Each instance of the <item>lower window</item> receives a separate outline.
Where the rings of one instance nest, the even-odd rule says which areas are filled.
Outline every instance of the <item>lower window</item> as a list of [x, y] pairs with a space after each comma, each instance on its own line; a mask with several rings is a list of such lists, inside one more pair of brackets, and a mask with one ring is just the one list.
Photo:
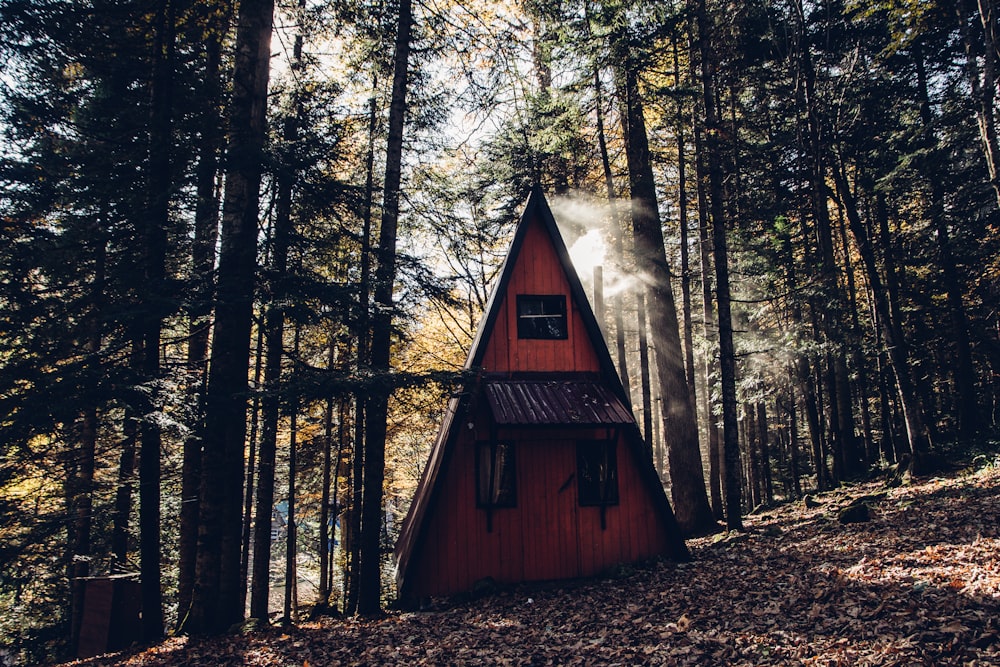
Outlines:
[[516, 507], [516, 484], [514, 447], [512, 443], [491, 441], [489, 442], [476, 442], [476, 482], [477, 506], [487, 508]]
[[619, 501], [616, 449], [616, 440], [584, 440], [577, 443], [577, 470], [579, 505], [584, 506], [598, 506], [617, 505]]

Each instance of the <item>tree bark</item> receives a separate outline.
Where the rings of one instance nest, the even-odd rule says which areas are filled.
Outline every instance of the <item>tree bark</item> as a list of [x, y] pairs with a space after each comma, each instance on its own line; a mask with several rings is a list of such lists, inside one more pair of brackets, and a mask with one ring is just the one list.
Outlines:
[[[138, 427], [130, 407], [126, 407], [126, 417], [124, 421], [116, 491], [112, 535], [112, 568], [123, 569], [127, 567], [129, 546], [129, 524], [131, 515], [138, 432]], [[136, 343], [130, 355], [137, 356], [140, 351]]]
[[687, 161], [682, 98], [680, 91], [680, 65], [677, 38], [675, 34], [672, 46], [675, 83], [674, 88], [677, 104], [675, 119], [678, 180], [678, 217], [680, 240], [682, 315], [683, 327], [682, 334], [686, 379], [691, 395], [691, 402], [697, 424], [697, 392], [696, 387], [693, 336], [691, 285], [691, 274], [689, 254], [689, 240], [686, 161]]
[[[960, 0], [955, 3], [961, 33], [966, 53], [966, 69], [972, 96], [976, 104], [976, 116], [990, 184], [1000, 207], [1000, 143], [996, 126], [995, 109], [995, 99], [997, 91], [997, 64], [1000, 57], [997, 18], [993, 0], [977, 0], [977, 8], [985, 42], [984, 49], [980, 49], [971, 31], [964, 2]], [[981, 53], [983, 57], [983, 69], [981, 73], [978, 64], [978, 58]]]
[[766, 406], [764, 400], [759, 400], [756, 405], [757, 417], [756, 421], [758, 429], [758, 440], [760, 452], [760, 460], [763, 490], [763, 500], [768, 504], [773, 504], [774, 498], [773, 481], [771, 471], [769, 433]]
[[653, 172], [636, 70], [627, 55], [620, 72], [624, 108], [622, 118], [632, 200], [632, 221], [637, 271], [644, 283], [647, 312], [653, 339], [662, 406], [662, 429], [666, 442], [673, 503], [678, 522], [683, 532], [688, 535], [708, 531], [715, 525], [706, 490], [698, 439], [697, 423], [686, 378], [679, 326], [672, 290], [657, 202]]
[[169, 204], [172, 187], [171, 159], [172, 139], [172, 99], [175, 35], [174, 5], [170, 0], [162, 0], [157, 4], [155, 17], [147, 185], [147, 211], [144, 234], [144, 285], [147, 303], [142, 319], [142, 377], [149, 385], [141, 401], [139, 467], [140, 531], [140, 563], [142, 612], [142, 638], [146, 643], [161, 639], [164, 633], [161, 582], [161, 510], [160, 506], [161, 434], [156, 413], [160, 411], [160, 342], [163, 319], [168, 312], [166, 282], [167, 228], [169, 224]]
[[83, 613], [85, 578], [90, 574], [91, 550], [91, 536], [93, 520], [93, 500], [95, 459], [99, 422], [97, 406], [87, 408], [81, 416], [80, 425], [79, 447], [68, 452], [66, 470], [66, 494], [69, 518], [67, 553], [68, 559], [67, 571], [70, 587], [70, 644], [74, 651], [79, 643]]
[[[74, 651], [78, 646], [83, 612], [85, 577], [90, 575], [91, 547], [91, 536], [93, 521], [94, 479], [100, 422], [98, 404], [87, 404], [80, 417], [79, 447], [70, 453], [67, 468], [66, 495], [70, 512], [70, 524], [68, 528], [68, 572], [70, 583], [70, 645]], [[94, 226], [95, 240], [94, 264], [88, 311], [85, 324], [86, 332], [85, 353], [98, 364], [103, 337], [102, 319], [105, 307], [107, 244], [101, 233], [101, 218]], [[90, 369], [90, 378], [96, 379], [101, 370], [99, 366]], [[90, 386], [91, 393], [96, 393], [97, 387]]]
[[874, 250], [860, 216], [841, 164], [833, 172], [839, 196], [844, 205], [851, 231], [863, 262], [873, 295], [890, 361], [896, 378], [899, 399], [906, 426], [911, 470], [920, 472], [919, 459], [926, 450], [928, 445], [922, 410], [910, 373], [909, 357], [896, 320], [892, 316], [889, 300], [877, 265]]
[[[943, 184], [936, 168], [940, 151], [930, 99], [922, 51], [917, 43], [914, 54], [925, 145], [928, 151], [928, 162], [924, 163], [924, 170], [931, 194], [931, 216], [942, 280], [945, 290], [956, 362], [952, 370], [956, 392], [954, 410], [958, 417], [959, 437], [968, 439], [980, 431], [981, 423], [969, 335], [968, 319], [963, 301], [964, 288], [952, 250]], [[988, 99], [981, 99], [980, 112], [980, 124], [988, 161], [991, 165], [991, 182], [997, 186], [994, 160], [996, 156], [997, 136], [994, 118], [993, 94], [989, 94]], [[971, 70], [975, 65], [975, 56], [969, 55], [970, 80], [978, 80], [978, 73]], [[991, 78], [994, 68], [991, 62], [992, 49], [987, 49], [987, 73]], [[995, 91], [994, 85], [985, 85], [983, 90]], [[961, 9], [962, 1], [955, 3]], [[987, 84], [993, 79], [987, 78]]]
[[250, 577], [250, 557], [252, 550], [255, 508], [255, 481], [257, 477], [257, 462], [261, 415], [261, 393], [259, 389], [262, 383], [264, 348], [264, 335], [266, 326], [258, 326], [253, 346], [254, 366], [252, 378], [253, 395], [250, 405], [250, 420], [248, 438], [248, 448], [243, 499], [242, 536], [240, 573], [241, 585], [241, 608], [246, 608]]
[[704, 104], [706, 143], [706, 161], [708, 168], [713, 250], [715, 269], [723, 422], [723, 447], [726, 475], [725, 486], [727, 527], [731, 530], [742, 530], [741, 506], [742, 498], [736, 387], [736, 362], [732, 322], [726, 216], [724, 210], [724, 195], [721, 150], [719, 144], [720, 125], [716, 105], [714, 52], [711, 43], [711, 28], [705, 0], [691, 0], [689, 7], [695, 17], [697, 30], [697, 50], [701, 58], [701, 79]]
[[[251, 617], [267, 624], [269, 612], [271, 538], [270, 531], [274, 500], [277, 437], [282, 389], [282, 372], [285, 313], [287, 297], [285, 285], [288, 275], [288, 256], [294, 224], [291, 212], [296, 175], [292, 157], [298, 137], [302, 104], [298, 89], [292, 92], [293, 98], [289, 115], [285, 118], [282, 130], [282, 140], [285, 158], [279, 168], [269, 271], [271, 299], [265, 318], [265, 367], [259, 467], [255, 516], [253, 575], [251, 597]], [[296, 79], [302, 67], [303, 36], [300, 30], [294, 40], [291, 68]], [[288, 526], [289, 534], [293, 532], [290, 507]], [[300, 1], [299, 13], [303, 7]]]
[[191, 278], [194, 299], [189, 311], [187, 363], [190, 400], [195, 412], [191, 434], [185, 439], [183, 448], [181, 502], [178, 550], [178, 627], [182, 623], [189, 609], [194, 585], [197, 543], [202, 447], [204, 432], [204, 409], [207, 380], [211, 305], [219, 217], [218, 210], [219, 201], [217, 183], [219, 155], [223, 138], [219, 108], [222, 28], [214, 23], [208, 27], [205, 49], [205, 81], [208, 92], [202, 111], [199, 161], [196, 170], [196, 207], [193, 233]]
[[[703, 157], [705, 152], [703, 140], [702, 121], [697, 112], [698, 103], [692, 119], [695, 152], [696, 186], [698, 202], [699, 245], [703, 315], [703, 335], [710, 345], [717, 340], [717, 333], [713, 297], [713, 285], [712, 246], [706, 186], [707, 176]], [[725, 474], [723, 444], [712, 400], [713, 380], [717, 367], [715, 356], [706, 353], [702, 370], [704, 377], [704, 413], [707, 425], [709, 456], [709, 483], [711, 503], [714, 518], [718, 521], [726, 519], [723, 492]], [[693, 43], [688, 46], [691, 53], [691, 79], [695, 79], [694, 64], [698, 54]]]
[[747, 487], [749, 499], [749, 505], [752, 510], [757, 508], [762, 502], [762, 483], [760, 461], [760, 449], [758, 439], [757, 415], [754, 403], [745, 403], [743, 407], [743, 425], [747, 466]]
[[[330, 527], [331, 519], [331, 486], [333, 435], [333, 419], [334, 397], [328, 395], [324, 406], [323, 429], [323, 450], [319, 530], [318, 547], [320, 576], [317, 605], [321, 609], [328, 608], [331, 591], [330, 563], [332, 554], [330, 545], [332, 540]], [[332, 373], [335, 369], [336, 338], [331, 337], [329, 342], [327, 367]], [[344, 428], [342, 422], [339, 427]]]
[[[287, 513], [284, 605], [282, 625], [288, 626], [298, 621], [297, 560], [297, 455], [298, 399], [293, 397], [290, 412], [290, 426], [288, 462]], [[300, 338], [300, 328], [296, 324], [293, 345], [294, 357], [298, 358]]]
[[636, 306], [639, 360], [640, 372], [640, 388], [642, 407], [643, 436], [649, 453], [653, 459], [658, 473], [662, 476], [663, 470], [662, 455], [659, 461], [655, 461], [655, 442], [653, 436], [653, 414], [649, 356], [649, 349], [647, 315], [645, 295], [640, 291], [636, 295]]
[[217, 288], [216, 313], [207, 397], [195, 590], [185, 630], [194, 634], [220, 633], [243, 620], [240, 563], [242, 499], [247, 398], [247, 380], [256, 262], [259, 198], [266, 133], [266, 106], [274, 0], [244, 0], [239, 7], [232, 99], [230, 107], [227, 175], [222, 218], [222, 236]]
[[794, 393], [794, 385], [790, 383], [789, 388], [790, 393], [788, 403], [788, 439], [790, 472], [792, 480], [792, 487], [795, 499], [801, 498], [803, 494], [801, 486], [799, 462], [798, 431], [798, 421], [796, 407], [796, 399]]
[[842, 293], [837, 282], [837, 274], [828, 204], [822, 127], [816, 90], [815, 71], [809, 47], [809, 40], [802, 0], [794, 0], [792, 4], [796, 47], [795, 65], [800, 77], [800, 94], [806, 117], [806, 136], [803, 148], [807, 151], [810, 174], [810, 197], [821, 266], [820, 277], [826, 303], [821, 310], [822, 330], [834, 350], [829, 355], [825, 378], [831, 411], [830, 430], [833, 437], [835, 472], [842, 467], [847, 475], [853, 475], [860, 470], [860, 462], [854, 430], [848, 372], [844, 355], [843, 322], [844, 305]]
[[[366, 162], [366, 182], [362, 220], [358, 308], [357, 315], [357, 368], [360, 376], [370, 371], [370, 348], [371, 245], [374, 190], [374, 157], [377, 123], [377, 103], [374, 94], [370, 99], [368, 138], [368, 150]], [[359, 391], [355, 398], [354, 446], [351, 479], [350, 526], [346, 543], [349, 547], [350, 556], [347, 576], [345, 612], [353, 614], [358, 612], [358, 605], [361, 546], [360, 540], [362, 520], [365, 437], [366, 396], [364, 391]]]
[[855, 384], [858, 388], [857, 394], [859, 398], [864, 446], [864, 461], [866, 465], [872, 464], [876, 457], [874, 453], [875, 448], [871, 424], [871, 417], [868, 399], [869, 375], [862, 342], [862, 331], [859, 316], [859, 306], [854, 266], [851, 255], [842, 205], [839, 210], [838, 231], [842, 249], [847, 286], [847, 295], [850, 314], [851, 357], [857, 379]]
[[[395, 48], [392, 90], [390, 106], [383, 205], [374, 286], [376, 313], [373, 319], [371, 357], [373, 371], [388, 375], [390, 368], [393, 298], [396, 262], [396, 249], [402, 157], [412, 17], [410, 0], [400, 0]], [[374, 615], [381, 611], [381, 555], [380, 542], [383, 520], [382, 505], [388, 406], [391, 389], [385, 379], [374, 387], [366, 411], [366, 430], [358, 607], [358, 612], [363, 615]]]
[[[616, 203], [617, 198], [607, 145], [604, 123], [602, 88], [599, 69], [595, 67], [593, 77], [595, 94], [597, 134], [605, 185], [611, 213], [609, 223], [615, 267], [620, 277], [625, 275], [623, 238], [622, 227]], [[616, 288], [611, 300], [611, 305], [615, 327], [615, 341], [619, 375], [627, 396], [631, 403], [631, 389], [627, 363], [623, 308], [623, 297], [625, 290]]]

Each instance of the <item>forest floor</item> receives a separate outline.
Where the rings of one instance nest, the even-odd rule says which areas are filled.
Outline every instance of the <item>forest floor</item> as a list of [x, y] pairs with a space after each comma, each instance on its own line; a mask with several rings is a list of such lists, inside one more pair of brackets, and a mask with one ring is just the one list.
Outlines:
[[[748, 517], [745, 531], [688, 540], [695, 561], [685, 564], [662, 562], [616, 572], [615, 576], [554, 586], [522, 586], [435, 611], [390, 614], [378, 620], [324, 618], [289, 630], [271, 629], [207, 640], [174, 637], [155, 647], [71, 663], [78, 666], [196, 666], [323, 667], [329, 665], [591, 665], [1000, 665], [1000, 469], [995, 466], [892, 488], [876, 482], [852, 485]], [[869, 521], [842, 524], [837, 516], [844, 507], [863, 504], [871, 508]]]

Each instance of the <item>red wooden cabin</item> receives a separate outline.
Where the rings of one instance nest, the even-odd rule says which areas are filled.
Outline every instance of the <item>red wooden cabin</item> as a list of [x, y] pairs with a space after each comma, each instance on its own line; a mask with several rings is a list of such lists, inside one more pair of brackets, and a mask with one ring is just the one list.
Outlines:
[[529, 198], [465, 367], [475, 375], [450, 403], [396, 547], [398, 597], [405, 605], [430, 596], [445, 596], [472, 590], [476, 582], [489, 578], [503, 584], [592, 576], [617, 564], [636, 562], [660, 555], [686, 561], [688, 553], [592, 311], [551, 212], [538, 187]]

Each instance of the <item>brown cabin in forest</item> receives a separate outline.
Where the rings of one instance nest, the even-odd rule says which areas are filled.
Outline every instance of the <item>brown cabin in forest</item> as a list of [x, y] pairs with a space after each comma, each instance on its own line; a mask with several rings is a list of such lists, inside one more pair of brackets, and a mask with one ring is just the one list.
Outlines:
[[478, 581], [491, 579], [501, 584], [593, 576], [619, 563], [632, 563], [663, 555], [681, 561], [689, 557], [675, 519], [638, 428], [595, 317], [545, 198], [537, 186], [530, 196], [465, 366], [473, 375], [449, 405], [396, 546], [398, 596], [407, 606], [430, 596], [445, 596], [471, 591]]

